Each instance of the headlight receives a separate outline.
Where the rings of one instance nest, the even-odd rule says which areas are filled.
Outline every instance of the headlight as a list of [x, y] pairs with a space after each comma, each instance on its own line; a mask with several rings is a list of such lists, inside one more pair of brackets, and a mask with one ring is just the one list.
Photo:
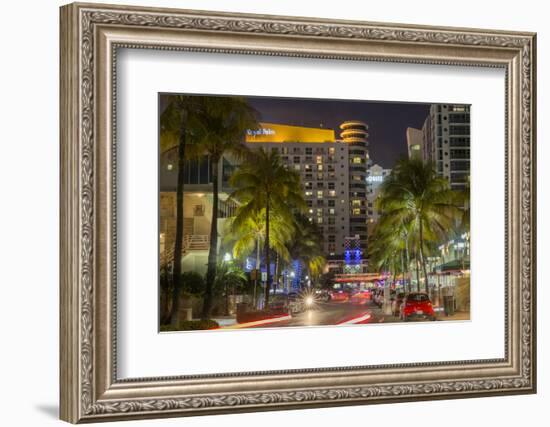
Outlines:
[[314, 304], [314, 298], [311, 296], [307, 296], [305, 300], [305, 304], [308, 306], [310, 306]]

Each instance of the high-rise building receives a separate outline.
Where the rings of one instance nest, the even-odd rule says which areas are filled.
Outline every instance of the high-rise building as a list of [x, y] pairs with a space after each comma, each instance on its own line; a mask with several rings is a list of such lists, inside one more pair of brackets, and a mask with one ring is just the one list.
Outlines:
[[269, 151], [275, 151], [280, 155], [282, 162], [286, 167], [299, 173], [302, 184], [307, 207], [306, 215], [311, 222], [316, 224], [323, 233], [324, 239], [324, 250], [327, 256], [343, 254], [344, 250], [345, 238], [350, 232], [349, 187], [349, 175], [346, 167], [349, 163], [349, 154], [348, 145], [336, 140], [334, 130], [330, 129], [302, 127], [269, 123], [260, 123], [259, 129], [247, 131], [246, 142], [251, 148], [260, 146]]
[[376, 200], [379, 194], [381, 186], [387, 176], [391, 174], [391, 169], [383, 169], [379, 164], [374, 164], [368, 169], [366, 181], [367, 181], [367, 205], [368, 223], [372, 224], [377, 222], [380, 215], [376, 207]]
[[368, 219], [366, 201], [367, 181], [367, 169], [370, 164], [368, 148], [368, 125], [361, 121], [351, 120], [345, 122], [340, 125], [341, 133], [340, 132], [341, 140], [348, 148], [349, 152], [349, 193], [350, 215], [350, 236], [359, 236], [359, 247], [362, 252], [366, 254], [367, 246], [367, 221]]
[[425, 161], [432, 161], [438, 174], [448, 179], [452, 189], [463, 189], [468, 185], [470, 174], [470, 106], [466, 105], [447, 104], [433, 104], [430, 109], [430, 113], [423, 126], [424, 137], [423, 157]]
[[406, 134], [408, 151], [408, 155], [409, 159], [416, 159], [423, 160], [423, 131], [415, 128], [408, 127], [406, 130]]
[[268, 150], [277, 152], [286, 166], [300, 174], [307, 206], [307, 215], [310, 221], [314, 223], [322, 230], [324, 238], [324, 250], [328, 257], [343, 257], [347, 239], [351, 236], [358, 239], [360, 250], [364, 253], [367, 249], [366, 172], [369, 162], [367, 145], [368, 127], [365, 123], [357, 121], [348, 121], [341, 125], [341, 138], [337, 139], [334, 130], [330, 129], [296, 126], [268, 123], [261, 123], [258, 129], [247, 131], [246, 142], [251, 148], [261, 146]]

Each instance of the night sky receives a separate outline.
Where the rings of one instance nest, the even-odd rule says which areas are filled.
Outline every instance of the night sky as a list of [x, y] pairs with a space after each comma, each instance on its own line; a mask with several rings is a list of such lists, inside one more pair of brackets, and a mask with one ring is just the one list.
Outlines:
[[[392, 168], [396, 160], [407, 155], [406, 128], [411, 127], [421, 129], [429, 112], [430, 104], [385, 102], [375, 102], [350, 100], [281, 98], [267, 97], [246, 97], [249, 103], [259, 114], [259, 121], [300, 126], [330, 128], [336, 130], [336, 138], [340, 137], [339, 125], [346, 120], [361, 120], [369, 125], [369, 152], [371, 160], [385, 168]], [[161, 94], [159, 101], [160, 112], [162, 112], [170, 95], [166, 94]]]
[[300, 126], [330, 128], [335, 130], [337, 139], [340, 132], [339, 125], [346, 120], [361, 120], [369, 125], [369, 152], [371, 160], [385, 168], [392, 168], [396, 160], [407, 155], [406, 128], [411, 127], [421, 129], [424, 122], [429, 113], [430, 104], [333, 100], [256, 97], [248, 97], [249, 104], [260, 113], [260, 121]]

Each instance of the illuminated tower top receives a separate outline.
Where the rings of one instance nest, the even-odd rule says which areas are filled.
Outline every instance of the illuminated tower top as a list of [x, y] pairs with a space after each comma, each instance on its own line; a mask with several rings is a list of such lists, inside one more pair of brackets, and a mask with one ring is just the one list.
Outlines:
[[343, 142], [348, 143], [362, 143], [367, 146], [368, 142], [368, 125], [361, 121], [355, 120], [351, 120], [345, 122], [340, 125], [340, 129], [343, 131], [340, 134]]

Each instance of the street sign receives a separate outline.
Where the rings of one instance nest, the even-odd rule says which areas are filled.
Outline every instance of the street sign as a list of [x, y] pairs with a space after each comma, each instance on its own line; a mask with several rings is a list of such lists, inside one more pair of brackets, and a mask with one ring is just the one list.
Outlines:
[[263, 281], [267, 281], [267, 272], [262, 272], [261, 275], [261, 280]]

